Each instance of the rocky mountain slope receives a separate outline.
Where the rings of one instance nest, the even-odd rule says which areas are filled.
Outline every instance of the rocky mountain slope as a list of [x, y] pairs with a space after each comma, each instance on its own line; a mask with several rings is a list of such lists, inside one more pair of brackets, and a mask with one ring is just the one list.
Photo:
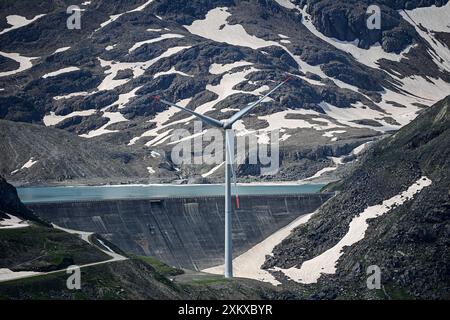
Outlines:
[[[449, 269], [450, 265], [449, 244], [450, 218], [450, 176], [450, 96], [420, 114], [417, 119], [390, 137], [373, 146], [351, 175], [333, 187], [340, 190], [339, 194], [331, 200], [306, 224], [298, 228], [273, 251], [273, 255], [266, 260], [264, 267], [285, 284], [307, 292], [314, 297], [331, 298], [404, 298], [448, 299], [450, 295]], [[369, 290], [366, 285], [368, 266], [378, 266], [381, 271], [381, 290]]]
[[[20, 126], [8, 133], [13, 145], [2, 149], [1, 173], [15, 183], [40, 183], [77, 180], [84, 183], [83, 172], [88, 172], [92, 183], [105, 179], [123, 182], [137, 181], [136, 174], [146, 180], [172, 180], [206, 176], [212, 180], [221, 178], [222, 170], [207, 175], [214, 166], [184, 166], [168, 169], [167, 156], [177, 141], [173, 141], [175, 129], [186, 128], [193, 135], [193, 119], [153, 101], [152, 96], [159, 95], [211, 116], [223, 119], [255, 99], [288, 74], [294, 75], [293, 81], [256, 110], [253, 115], [237, 124], [238, 135], [244, 136], [259, 128], [258, 141], [262, 144], [270, 142], [270, 130], [280, 129], [281, 169], [274, 180], [297, 180], [310, 177], [333, 164], [331, 157], [343, 156], [359, 145], [384, 133], [401, 128], [416, 117], [417, 112], [446, 96], [450, 91], [450, 62], [448, 17], [450, 8], [448, 1], [380, 1], [381, 30], [369, 30], [366, 26], [368, 1], [217, 0], [209, 1], [130, 0], [124, 1], [70, 1], [80, 7], [81, 29], [67, 30], [67, 1], [44, 0], [36, 7], [23, 0], [0, 4], [0, 118], [8, 121], [33, 123], [43, 128], [38, 139], [45, 140], [50, 127], [61, 129], [82, 140], [108, 146], [117, 153], [127, 153], [138, 160], [123, 163], [121, 172], [114, 163], [108, 173], [98, 165], [103, 159], [95, 159], [76, 172], [71, 169], [80, 163], [63, 157], [47, 157], [37, 145], [30, 144], [31, 138], [18, 134]], [[243, 165], [239, 175], [246, 179], [261, 179], [258, 171]], [[31, 159], [36, 163], [33, 170], [18, 170]], [[72, 150], [82, 153], [82, 142], [73, 142]], [[15, 144], [22, 145], [28, 143], [29, 147], [14, 151]], [[57, 148], [67, 148], [67, 144], [55, 142]], [[151, 154], [162, 156], [153, 161]]]
[[[31, 183], [36, 185], [50, 182], [56, 184], [64, 182], [77, 181], [74, 183], [94, 183], [98, 184], [132, 182], [147, 183], [160, 181], [165, 179], [169, 181], [177, 178], [177, 173], [169, 160], [163, 162], [160, 155], [150, 154], [139, 148], [130, 148], [105, 142], [100, 142], [81, 138], [66, 131], [55, 128], [48, 128], [38, 125], [0, 120], [0, 149], [4, 151], [0, 156], [0, 162], [5, 170], [14, 178], [16, 183], [24, 184]], [[157, 176], [141, 175], [151, 166], [155, 167], [161, 166]]]
[[43, 222], [30, 211], [20, 200], [18, 196], [15, 188], [11, 185], [0, 175], [0, 219], [8, 219], [8, 214], [13, 215], [26, 220], [30, 220], [39, 222]]

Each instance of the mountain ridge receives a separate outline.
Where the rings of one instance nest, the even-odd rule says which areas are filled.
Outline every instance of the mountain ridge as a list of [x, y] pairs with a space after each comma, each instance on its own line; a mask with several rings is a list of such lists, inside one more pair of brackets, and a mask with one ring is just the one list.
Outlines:
[[[295, 147], [304, 152], [314, 142], [320, 146], [335, 145], [347, 140], [352, 144], [369, 137], [376, 140], [380, 134], [397, 130], [415, 118], [417, 112], [444, 96], [450, 89], [448, 28], [438, 12], [448, 12], [450, 5], [445, 1], [385, 1], [381, 7], [383, 19], [382, 30], [360, 34], [348, 32], [349, 38], [339, 36], [346, 30], [359, 30], [367, 15], [364, 10], [367, 3], [357, 5], [353, 1], [341, 7], [328, 1], [184, 1], [175, 3], [163, 0], [116, 2], [95, 0], [88, 4], [77, 2], [82, 8], [82, 30], [64, 30], [67, 16], [63, 10], [66, 2], [46, 1], [41, 12], [46, 15], [27, 25], [1, 34], [0, 89], [1, 119], [30, 122], [47, 127], [56, 127], [87, 139], [110, 142], [120, 150], [131, 144], [149, 154], [155, 146], [168, 154], [171, 149], [170, 141], [173, 130], [179, 128], [193, 129], [191, 120], [151, 100], [151, 96], [160, 95], [170, 100], [186, 103], [188, 107], [220, 119], [230, 116], [229, 106], [249, 103], [287, 73], [294, 74], [294, 80], [274, 96], [273, 100], [256, 109], [255, 114], [237, 125], [239, 134], [245, 135], [257, 128], [262, 141], [267, 141], [267, 131], [281, 129], [281, 149], [286, 151]], [[332, 163], [327, 156], [310, 163], [315, 172], [305, 171], [300, 163], [292, 176], [289, 172], [296, 162], [287, 163], [272, 180], [299, 180], [312, 175]], [[177, 177], [163, 169], [155, 176], [142, 179], [176, 180], [208, 173], [213, 167], [183, 165]], [[26, 0], [4, 9], [3, 24], [8, 14], [24, 14]], [[17, 179], [3, 162], [0, 171], [11, 181]], [[256, 174], [250, 174], [240, 179], [257, 180], [263, 178]], [[214, 65], [222, 66], [223, 73], [214, 74]], [[328, 28], [333, 20], [340, 31]], [[433, 23], [428, 22], [430, 14], [437, 17]], [[21, 62], [19, 70], [13, 69], [17, 60]], [[36, 7], [27, 17], [38, 15]], [[279, 21], [287, 21], [286, 27], [280, 26]], [[224, 174], [219, 169], [217, 179]], [[163, 168], [166, 159], [160, 159]], [[380, 47], [373, 43], [379, 39]], [[358, 36], [361, 41], [352, 43]], [[31, 175], [30, 181], [38, 179]]]

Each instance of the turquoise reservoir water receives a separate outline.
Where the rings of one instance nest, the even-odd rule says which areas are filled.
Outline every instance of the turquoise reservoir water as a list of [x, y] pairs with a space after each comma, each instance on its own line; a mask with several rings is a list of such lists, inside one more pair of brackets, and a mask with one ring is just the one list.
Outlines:
[[[21, 200], [25, 203], [56, 202], [64, 202], [94, 200], [129, 199], [163, 198], [172, 197], [224, 196], [224, 186], [219, 184], [211, 185], [142, 185], [120, 186], [87, 186], [65, 187], [40, 187], [18, 188], [18, 193]], [[238, 185], [238, 191], [239, 195], [268, 195], [314, 193], [318, 192], [323, 186], [322, 184], [270, 185], [247, 185]]]

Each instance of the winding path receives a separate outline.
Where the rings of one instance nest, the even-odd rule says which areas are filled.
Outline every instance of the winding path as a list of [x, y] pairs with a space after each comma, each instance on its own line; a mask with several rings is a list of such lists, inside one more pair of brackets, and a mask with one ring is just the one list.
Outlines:
[[[94, 233], [67, 229], [58, 226], [54, 224], [52, 224], [54, 228], [68, 233], [73, 234], [79, 235], [81, 239], [108, 255], [111, 259], [98, 262], [91, 263], [78, 266], [80, 269], [114, 262], [128, 260], [128, 258], [119, 254], [115, 252], [109, 247], [105, 244], [99, 239], [97, 240], [102, 244], [103, 248], [92, 242], [91, 237]], [[16, 280], [35, 277], [45, 275], [55, 274], [57, 273], [66, 272], [67, 269], [62, 269], [49, 272], [30, 272], [26, 271], [22, 272], [14, 272], [8, 269], [0, 269], [0, 283]]]

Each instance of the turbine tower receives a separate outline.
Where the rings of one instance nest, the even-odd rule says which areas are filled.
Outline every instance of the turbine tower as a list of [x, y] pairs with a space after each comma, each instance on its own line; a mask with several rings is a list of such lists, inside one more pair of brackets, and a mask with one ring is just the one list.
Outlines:
[[233, 278], [232, 257], [232, 212], [231, 189], [231, 177], [233, 168], [234, 148], [234, 143], [233, 124], [245, 116], [254, 108], [261, 103], [268, 97], [291, 79], [289, 76], [287, 79], [280, 83], [257, 101], [249, 104], [241, 110], [228, 119], [220, 121], [183, 107], [163, 99], [159, 96], [155, 96], [154, 99], [162, 103], [182, 110], [198, 118], [204, 123], [214, 127], [219, 128], [225, 131], [225, 141], [226, 145], [225, 150], [225, 261], [224, 265], [225, 267], [224, 276], [227, 278]]

